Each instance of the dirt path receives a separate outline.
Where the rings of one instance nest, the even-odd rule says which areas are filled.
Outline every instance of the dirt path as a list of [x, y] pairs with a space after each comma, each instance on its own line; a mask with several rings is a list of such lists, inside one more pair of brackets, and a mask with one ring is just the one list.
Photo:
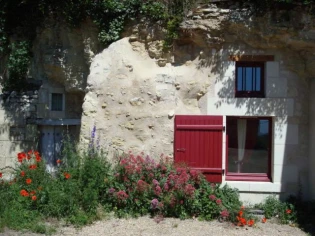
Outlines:
[[[62, 227], [57, 229], [56, 235], [72, 236], [76, 235], [81, 236], [97, 236], [102, 235], [125, 236], [153, 236], [157, 235], [174, 236], [193, 236], [214, 235], [251, 236], [289, 236], [287, 235], [302, 236], [309, 235], [298, 228], [287, 225], [281, 225], [268, 222], [264, 224], [260, 223], [253, 227], [236, 227], [230, 223], [219, 223], [218, 221], [208, 222], [204, 222], [196, 220], [182, 220], [170, 218], [165, 219], [159, 223], [157, 223], [152, 219], [148, 217], [141, 217], [137, 219], [117, 219], [115, 218], [96, 222], [93, 224], [80, 229], [76, 229], [72, 227]], [[8, 230], [3, 233], [0, 233], [0, 235], [7, 236], [18, 236], [22, 235], [27, 236], [36, 236], [39, 234], [17, 232]]]

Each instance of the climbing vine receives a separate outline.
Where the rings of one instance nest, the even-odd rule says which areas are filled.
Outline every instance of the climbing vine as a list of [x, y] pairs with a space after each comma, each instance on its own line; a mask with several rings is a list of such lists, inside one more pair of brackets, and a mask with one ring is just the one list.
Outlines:
[[[172, 46], [174, 41], [178, 36], [178, 32], [180, 24], [185, 18], [188, 12], [200, 1], [194, 0], [11, 0], [9, 1], [1, 1], [0, 8], [0, 59], [8, 58], [4, 70], [8, 71], [9, 79], [3, 79], [2, 85], [5, 90], [19, 89], [20, 82], [26, 78], [27, 68], [31, 58], [30, 49], [33, 41], [36, 35], [36, 30], [42, 25], [46, 18], [52, 18], [73, 28], [78, 27], [85, 19], [90, 19], [98, 26], [99, 32], [99, 41], [105, 46], [119, 39], [126, 23], [132, 20], [136, 20], [145, 16], [147, 20], [154, 21], [166, 29], [164, 41], [164, 49], [169, 50]], [[273, 8], [275, 4], [285, 4], [289, 6], [293, 4], [306, 5], [313, 5], [315, 0], [238, 0], [238, 2], [244, 5], [249, 4], [253, 7], [255, 13], [261, 14]]]
[[10, 46], [10, 53], [7, 65], [9, 77], [11, 79], [8, 79], [4, 80], [3, 85], [4, 90], [8, 91], [17, 90], [21, 90], [26, 87], [26, 77], [28, 70], [31, 56], [30, 51], [29, 43], [26, 41], [22, 41], [17, 43], [12, 43]]

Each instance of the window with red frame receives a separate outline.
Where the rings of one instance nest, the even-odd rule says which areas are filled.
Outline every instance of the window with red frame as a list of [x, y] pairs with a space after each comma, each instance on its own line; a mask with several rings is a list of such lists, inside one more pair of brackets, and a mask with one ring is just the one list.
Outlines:
[[226, 123], [227, 131], [227, 160], [226, 162], [227, 180], [236, 180], [259, 181], [271, 181], [271, 149], [272, 127], [272, 119], [267, 117], [255, 118], [245, 117], [227, 117]]
[[265, 97], [264, 88], [264, 62], [254, 62], [238, 61], [240, 62], [236, 62], [236, 67], [235, 76], [236, 80], [235, 85], [235, 96], [238, 97]]

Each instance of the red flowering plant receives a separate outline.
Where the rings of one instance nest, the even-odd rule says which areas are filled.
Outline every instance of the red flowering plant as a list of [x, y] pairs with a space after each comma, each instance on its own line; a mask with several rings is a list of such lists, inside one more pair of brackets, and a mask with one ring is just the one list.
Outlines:
[[45, 170], [45, 166], [40, 155], [38, 151], [31, 150], [27, 152], [22, 152], [17, 154], [17, 160], [19, 164], [17, 167], [17, 172], [15, 180], [17, 185], [20, 189], [20, 193], [16, 193], [25, 201], [31, 202], [36, 205], [38, 199], [40, 199], [41, 193], [37, 188], [44, 186], [48, 176]]
[[[158, 162], [148, 156], [140, 155], [135, 155], [130, 152], [126, 155], [119, 158], [114, 169], [114, 178], [104, 197], [108, 202], [116, 211], [119, 217], [127, 212], [133, 215], [142, 215], [149, 212], [158, 215], [168, 216], [184, 218], [198, 216], [207, 219], [212, 219], [219, 216], [222, 211], [228, 212], [230, 207], [227, 203], [231, 196], [227, 198], [225, 194], [228, 187], [225, 187], [220, 190], [219, 185], [209, 184], [201, 173], [193, 169], [188, 168], [185, 164], [175, 164], [167, 158], [162, 155]], [[120, 197], [122, 192], [125, 194], [123, 198]], [[214, 196], [214, 199], [209, 198], [210, 194]]]
[[[185, 198], [193, 198], [195, 188], [193, 183], [189, 180], [193, 179], [187, 171], [183, 168], [176, 169], [172, 162], [166, 157], [162, 155], [160, 161], [158, 162], [142, 153], [139, 155], [135, 155], [129, 152], [129, 154], [119, 158], [118, 162], [114, 169], [114, 175], [113, 186], [110, 187], [107, 194], [112, 203], [118, 210], [118, 215], [122, 204], [124, 205], [124, 210], [128, 209], [131, 214], [139, 215], [147, 214], [148, 212], [155, 213], [157, 209], [167, 215], [175, 215], [168, 209], [176, 207], [174, 205], [183, 205]], [[128, 196], [123, 202], [118, 199], [116, 194], [120, 191], [124, 191]], [[159, 202], [159, 207], [151, 208], [151, 203], [154, 198]], [[197, 178], [196, 173], [194, 178]]]
[[236, 217], [236, 219], [234, 219], [236, 225], [241, 227], [246, 226], [252, 227], [255, 223], [255, 219], [253, 218], [251, 214], [249, 214], [247, 210], [246, 210], [244, 206], [242, 206], [239, 211]]

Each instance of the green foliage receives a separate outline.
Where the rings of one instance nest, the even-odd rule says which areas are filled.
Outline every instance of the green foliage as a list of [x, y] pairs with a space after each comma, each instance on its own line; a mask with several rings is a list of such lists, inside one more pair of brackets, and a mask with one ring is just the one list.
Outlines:
[[[107, 153], [100, 150], [96, 136], [96, 129], [94, 126], [88, 148], [83, 152], [78, 152], [73, 143], [65, 142], [62, 159], [57, 160], [56, 171], [52, 174], [46, 173], [45, 164], [38, 152], [18, 153], [18, 163], [15, 173], [15, 178], [10, 182], [0, 181], [0, 228], [8, 227], [14, 229], [28, 229], [35, 232], [48, 234], [54, 230], [42, 222], [49, 217], [62, 218], [74, 225], [81, 226], [91, 223], [96, 219], [100, 219], [102, 211], [112, 211], [119, 217], [131, 216], [135, 217], [147, 214], [162, 217], [177, 217], [183, 219], [195, 217], [205, 220], [211, 220], [215, 219], [228, 220], [242, 226], [247, 225], [252, 226], [255, 220], [248, 213], [240, 201], [238, 191], [227, 186], [222, 186], [208, 182], [202, 174], [182, 164], [174, 164], [169, 158], [161, 156], [159, 163], [148, 156], [141, 155], [125, 154], [117, 158], [117, 162], [112, 166], [106, 159]], [[271, 196], [263, 203], [258, 206], [265, 211], [266, 218], [277, 216], [282, 223], [289, 223], [296, 222], [296, 211], [293, 203], [283, 203]]]
[[258, 207], [264, 210], [265, 217], [269, 219], [270, 218], [274, 217], [278, 218], [281, 223], [285, 224], [292, 223], [296, 222], [297, 218], [296, 217], [296, 212], [295, 207], [292, 203], [286, 202], [282, 202], [274, 196], [270, 196], [265, 199], [265, 201], [257, 206]]
[[167, 21], [166, 30], [167, 30], [166, 33], [165, 38], [163, 42], [163, 48], [166, 50], [170, 49], [172, 47], [174, 40], [178, 38], [178, 34], [179, 24], [181, 23], [182, 19], [181, 17], [173, 17]]
[[99, 203], [103, 201], [103, 197], [105, 193], [109, 187], [111, 176], [111, 165], [107, 161], [102, 152], [98, 152], [92, 156], [87, 155], [83, 163], [80, 182], [82, 193], [82, 204], [83, 208], [86, 212], [96, 214]]
[[[136, 156], [131, 153], [120, 158], [117, 164], [114, 168], [114, 178], [111, 186], [106, 193], [104, 201], [113, 209], [118, 217], [122, 217], [128, 215], [137, 216], [149, 213], [153, 215], [160, 215], [170, 217], [178, 217], [182, 219], [198, 216], [203, 219], [210, 220], [218, 218], [223, 210], [230, 211], [237, 211], [241, 205], [236, 191], [231, 189], [227, 185], [220, 189], [219, 185], [211, 184], [205, 180], [204, 176], [196, 171], [184, 166], [177, 166], [167, 160], [162, 159], [158, 164], [148, 156], [138, 155]], [[227, 194], [231, 196], [224, 196]]]
[[13, 90], [17, 90], [19, 91], [26, 87], [26, 77], [30, 61], [31, 53], [30, 55], [29, 43], [25, 41], [22, 41], [17, 43], [12, 43], [10, 46], [11, 51], [9, 57], [7, 67], [8, 67], [9, 77], [7, 80], [5, 80], [3, 85], [5, 90], [9, 91]]

